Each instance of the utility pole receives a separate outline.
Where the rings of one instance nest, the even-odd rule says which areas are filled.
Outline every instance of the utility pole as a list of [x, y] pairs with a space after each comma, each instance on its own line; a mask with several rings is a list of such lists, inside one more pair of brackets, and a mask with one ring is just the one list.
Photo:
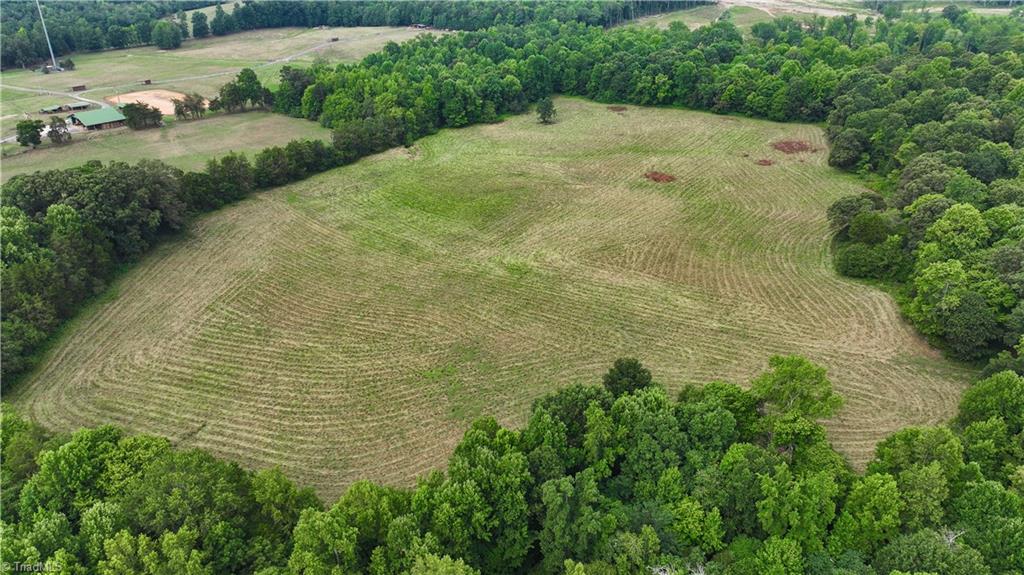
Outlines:
[[40, 0], [36, 0], [37, 8], [40, 18], [46, 39], [49, 51], [51, 57], [52, 65], [54, 70], [59, 70], [57, 64], [52, 47], [43, 16], [41, 8]]

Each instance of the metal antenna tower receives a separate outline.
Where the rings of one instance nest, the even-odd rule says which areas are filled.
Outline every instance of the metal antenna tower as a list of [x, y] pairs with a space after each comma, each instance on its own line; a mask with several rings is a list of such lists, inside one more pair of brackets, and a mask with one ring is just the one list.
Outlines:
[[48, 33], [43, 16], [41, 8], [40, 1], [36, 0], [37, 9], [40, 16], [40, 18], [51, 58], [52, 64], [54, 70], [59, 70], [54, 54]]

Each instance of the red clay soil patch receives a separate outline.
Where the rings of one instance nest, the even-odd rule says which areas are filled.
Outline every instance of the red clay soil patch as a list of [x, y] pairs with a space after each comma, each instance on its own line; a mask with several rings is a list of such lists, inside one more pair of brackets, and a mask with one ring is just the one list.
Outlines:
[[675, 181], [676, 179], [675, 177], [669, 174], [664, 173], [655, 171], [650, 171], [645, 174], [645, 177], [650, 180], [655, 182], [664, 183]]
[[614, 112], [623, 112], [627, 110], [627, 107], [623, 106], [619, 106], [617, 105], [615, 106], [608, 106], [607, 109]]
[[755, 162], [757, 165], [764, 166], [770, 166], [774, 164], [773, 160], [767, 159], [760, 159]]
[[773, 148], [787, 154], [790, 154], [814, 151], [814, 149], [807, 141], [784, 140], [772, 143]]

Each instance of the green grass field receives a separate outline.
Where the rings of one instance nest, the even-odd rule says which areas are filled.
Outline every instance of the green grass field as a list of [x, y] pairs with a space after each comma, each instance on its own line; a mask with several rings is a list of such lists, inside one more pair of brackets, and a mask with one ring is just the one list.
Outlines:
[[[377, 28], [327, 28], [323, 29], [281, 28], [249, 31], [221, 37], [188, 40], [177, 50], [161, 50], [154, 46], [71, 55], [77, 65], [75, 70], [45, 75], [31, 70], [4, 71], [0, 78], [4, 84], [48, 90], [67, 91], [73, 85], [86, 84], [90, 98], [95, 92], [140, 90], [143, 79], [149, 79], [163, 89], [196, 91], [212, 96], [227, 77], [244, 67], [266, 67], [275, 75], [281, 64], [273, 64], [289, 57], [296, 62], [311, 62], [320, 52], [333, 60], [355, 61], [379, 49], [389, 41], [399, 42], [410, 39], [423, 32], [401, 27], [381, 27]], [[328, 42], [331, 37], [339, 38], [338, 42]], [[177, 82], [173, 79], [195, 77]]]
[[710, 4], [693, 8], [665, 13], [639, 19], [634, 24], [662, 28], [667, 28], [672, 21], [681, 21], [690, 29], [710, 24], [717, 20], [727, 8], [720, 4]]
[[[45, 116], [37, 113], [41, 107], [71, 101], [69, 97], [12, 90], [10, 86], [67, 93], [73, 85], [85, 84], [88, 90], [79, 94], [98, 102], [109, 96], [153, 88], [215, 96], [222, 85], [244, 67], [253, 68], [262, 82], [271, 87], [276, 86], [280, 69], [286, 65], [309, 65], [319, 54], [335, 62], [358, 61], [391, 41], [402, 42], [424, 32], [404, 27], [356, 27], [352, 28], [283, 28], [249, 31], [226, 36], [186, 41], [181, 48], [171, 51], [160, 50], [154, 46], [70, 55], [76, 64], [76, 70], [46, 75], [32, 70], [8, 70], [0, 74], [0, 138], [14, 135], [17, 121], [28, 118], [46, 120]], [[154, 83], [150, 86], [141, 85], [147, 79]]]
[[[848, 405], [827, 425], [833, 442], [855, 463], [864, 464], [878, 439], [907, 424], [939, 422], [951, 417], [970, 371], [945, 360], [902, 321], [892, 300], [879, 290], [838, 277], [831, 268], [824, 208], [837, 197], [860, 190], [856, 180], [828, 167], [825, 138], [821, 128], [667, 109], [630, 108], [620, 114], [596, 103], [558, 98], [558, 123], [546, 127], [527, 114], [496, 124], [444, 131], [409, 148], [393, 150], [290, 186], [269, 191], [201, 218], [182, 238], [159, 247], [68, 326], [39, 368], [8, 396], [23, 412], [56, 431], [109, 422], [137, 431], [166, 435], [179, 445], [200, 447], [255, 467], [279, 465], [293, 480], [316, 487], [329, 500], [357, 478], [405, 485], [444, 462], [472, 418], [491, 414], [504, 424], [521, 424], [535, 397], [575, 382], [596, 383], [615, 358], [635, 354], [673, 392], [687, 383], [721, 379], [746, 384], [774, 354], [800, 353], [825, 366]], [[786, 156], [770, 145], [783, 138], [809, 141], [817, 151]], [[671, 174], [678, 180], [659, 184], [644, 178], [649, 170]]]
[[740, 30], [746, 30], [758, 22], [770, 21], [774, 18], [770, 13], [758, 8], [743, 6], [726, 7], [720, 4], [716, 4], [672, 12], [637, 20], [637, 24], [644, 26], [653, 26], [659, 28], [666, 28], [674, 21], [682, 22], [691, 29], [710, 24], [720, 19], [729, 18]]
[[[91, 160], [134, 162], [143, 159], [158, 159], [179, 168], [189, 170], [201, 169], [209, 158], [224, 156], [228, 151], [247, 152], [250, 156], [266, 147], [285, 144], [291, 140], [305, 138], [330, 140], [330, 131], [316, 123], [267, 112], [245, 112], [247, 113], [216, 115], [200, 121], [169, 121], [165, 127], [138, 131], [123, 129], [107, 131], [74, 133], [72, 144], [60, 147], [48, 145], [35, 150], [26, 150], [4, 159], [0, 178], [5, 181], [16, 175], [47, 169], [75, 167]], [[16, 143], [7, 147], [17, 148]]]
[[863, 7], [849, 0], [730, 0], [714, 4], [666, 13], [637, 20], [637, 25], [667, 28], [673, 21], [680, 21], [691, 29], [710, 24], [721, 18], [729, 18], [741, 31], [748, 31], [755, 23], [768, 21], [780, 16], [788, 16], [800, 19], [807, 19], [814, 15], [833, 16], [851, 13], [856, 13], [865, 16], [869, 14]]

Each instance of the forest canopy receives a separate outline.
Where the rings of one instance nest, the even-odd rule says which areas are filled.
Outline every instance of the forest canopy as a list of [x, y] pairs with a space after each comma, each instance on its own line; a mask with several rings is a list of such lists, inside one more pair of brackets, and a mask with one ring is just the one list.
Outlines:
[[647, 572], [808, 575], [923, 573], [974, 575], [1021, 573], [1024, 562], [1024, 379], [1011, 372], [998, 373], [969, 389], [951, 426], [909, 427], [880, 442], [865, 474], [856, 474], [830, 446], [820, 419], [834, 415], [843, 401], [833, 393], [825, 370], [797, 356], [776, 357], [747, 390], [722, 381], [684, 389], [673, 398], [636, 359], [618, 359], [598, 385], [570, 385], [535, 401], [525, 428], [508, 430], [487, 417], [474, 421], [452, 453], [447, 470], [430, 473], [411, 488], [395, 488], [362, 481], [350, 485], [339, 500], [326, 504], [273, 469], [250, 472], [200, 450], [177, 449], [164, 438], [130, 435], [110, 425], [52, 437], [4, 404], [2, 414], [2, 562], [50, 565], [63, 573], [140, 574], [257, 573], [261, 575], [353, 573], [634, 575]]

